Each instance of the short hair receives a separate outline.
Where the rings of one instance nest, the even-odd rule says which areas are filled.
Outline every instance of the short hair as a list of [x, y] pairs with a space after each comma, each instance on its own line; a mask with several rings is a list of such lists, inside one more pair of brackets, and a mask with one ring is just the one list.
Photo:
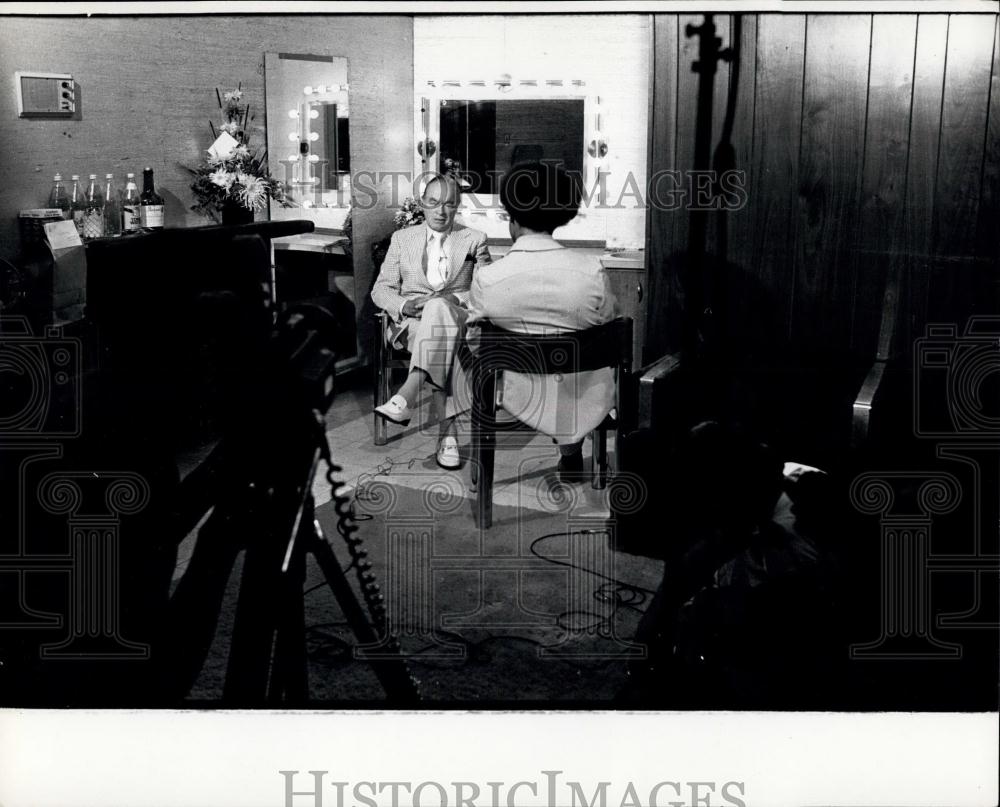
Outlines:
[[501, 180], [499, 197], [502, 206], [515, 222], [531, 230], [550, 233], [569, 222], [576, 216], [582, 200], [582, 190], [579, 176], [568, 172], [552, 161], [517, 164]]
[[426, 182], [420, 193], [421, 200], [431, 185], [436, 182], [446, 183], [452, 185], [456, 190], [456, 199], [460, 200], [463, 192], [462, 186], [456, 175], [449, 173], [439, 173], [435, 172]]

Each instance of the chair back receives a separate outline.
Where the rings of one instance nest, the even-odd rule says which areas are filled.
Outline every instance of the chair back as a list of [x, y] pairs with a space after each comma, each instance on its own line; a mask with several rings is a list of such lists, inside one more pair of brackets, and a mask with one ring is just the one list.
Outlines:
[[587, 371], [610, 367], [622, 369], [627, 372], [631, 371], [633, 319], [624, 317], [580, 331], [540, 335], [521, 334], [504, 329], [489, 321], [480, 322], [480, 339], [475, 358], [483, 371], [505, 370], [536, 374], [551, 374]]

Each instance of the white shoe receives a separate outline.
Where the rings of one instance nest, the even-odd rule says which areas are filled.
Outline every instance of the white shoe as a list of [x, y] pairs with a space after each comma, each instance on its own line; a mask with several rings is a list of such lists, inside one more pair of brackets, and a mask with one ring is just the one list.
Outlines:
[[411, 419], [411, 413], [405, 398], [399, 395], [394, 395], [384, 404], [374, 408], [376, 413], [387, 420], [401, 425], [405, 425], [409, 423]]
[[457, 439], [452, 436], [445, 436], [440, 439], [436, 457], [437, 464], [441, 467], [450, 470], [459, 468], [461, 464], [461, 459]]

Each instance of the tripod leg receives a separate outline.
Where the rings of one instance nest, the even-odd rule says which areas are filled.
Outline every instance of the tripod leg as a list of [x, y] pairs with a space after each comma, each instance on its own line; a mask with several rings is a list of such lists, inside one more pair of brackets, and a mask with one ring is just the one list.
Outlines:
[[[288, 571], [281, 575], [280, 589], [278, 633], [275, 648], [274, 669], [269, 696], [270, 702], [293, 706], [305, 705], [309, 698], [308, 667], [305, 638], [304, 592], [305, 570], [304, 549], [294, 552]], [[312, 528], [311, 521], [302, 520], [295, 548], [305, 544]]]
[[[315, 558], [338, 602], [339, 606], [359, 643], [363, 645], [374, 645], [379, 643], [379, 639], [364, 610], [351, 588], [346, 576], [318, 523], [313, 522], [313, 533], [308, 548]], [[403, 659], [399, 657], [371, 661], [372, 667], [386, 693], [389, 701], [398, 704], [415, 703], [419, 698], [416, 686]]]
[[278, 622], [274, 599], [282, 584], [280, 569], [282, 557], [273, 548], [279, 545], [266, 530], [263, 535], [254, 535], [246, 552], [223, 695], [223, 701], [232, 706], [261, 706], [266, 702], [271, 672], [271, 665]]
[[237, 528], [224, 507], [218, 507], [199, 531], [192, 557], [170, 600], [165, 634], [157, 665], [163, 694], [168, 701], [184, 698], [193, 686], [204, 664], [216, 631], [218, 618], [225, 594], [226, 586], [241, 546]]

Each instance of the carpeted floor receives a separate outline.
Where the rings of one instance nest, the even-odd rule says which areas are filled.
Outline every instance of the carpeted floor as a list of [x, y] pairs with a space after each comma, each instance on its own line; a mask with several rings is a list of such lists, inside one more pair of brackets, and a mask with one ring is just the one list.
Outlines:
[[[606, 492], [591, 490], [589, 483], [563, 485], [554, 478], [555, 448], [532, 433], [503, 435], [497, 463], [493, 528], [483, 532], [474, 527], [467, 469], [445, 473], [433, 463], [434, 434], [418, 428], [395, 436], [388, 446], [373, 447], [370, 435], [370, 402], [360, 395], [342, 395], [328, 417], [330, 441], [357, 518], [359, 532], [386, 597], [388, 610], [424, 700], [430, 705], [608, 705], [624, 682], [627, 662], [642, 650], [628, 641], [663, 572], [659, 562], [615, 552], [608, 547]], [[310, 689], [315, 704], [374, 703], [385, 697], [368, 663], [354, 654], [356, 642], [315, 562], [310, 564], [305, 590]], [[196, 701], [216, 701], [221, 694], [240, 573], [239, 563], [230, 581], [214, 645], [190, 698]], [[315, 485], [318, 519], [343, 566], [350, 561], [325, 480]], [[348, 574], [357, 592], [354, 571]]]

